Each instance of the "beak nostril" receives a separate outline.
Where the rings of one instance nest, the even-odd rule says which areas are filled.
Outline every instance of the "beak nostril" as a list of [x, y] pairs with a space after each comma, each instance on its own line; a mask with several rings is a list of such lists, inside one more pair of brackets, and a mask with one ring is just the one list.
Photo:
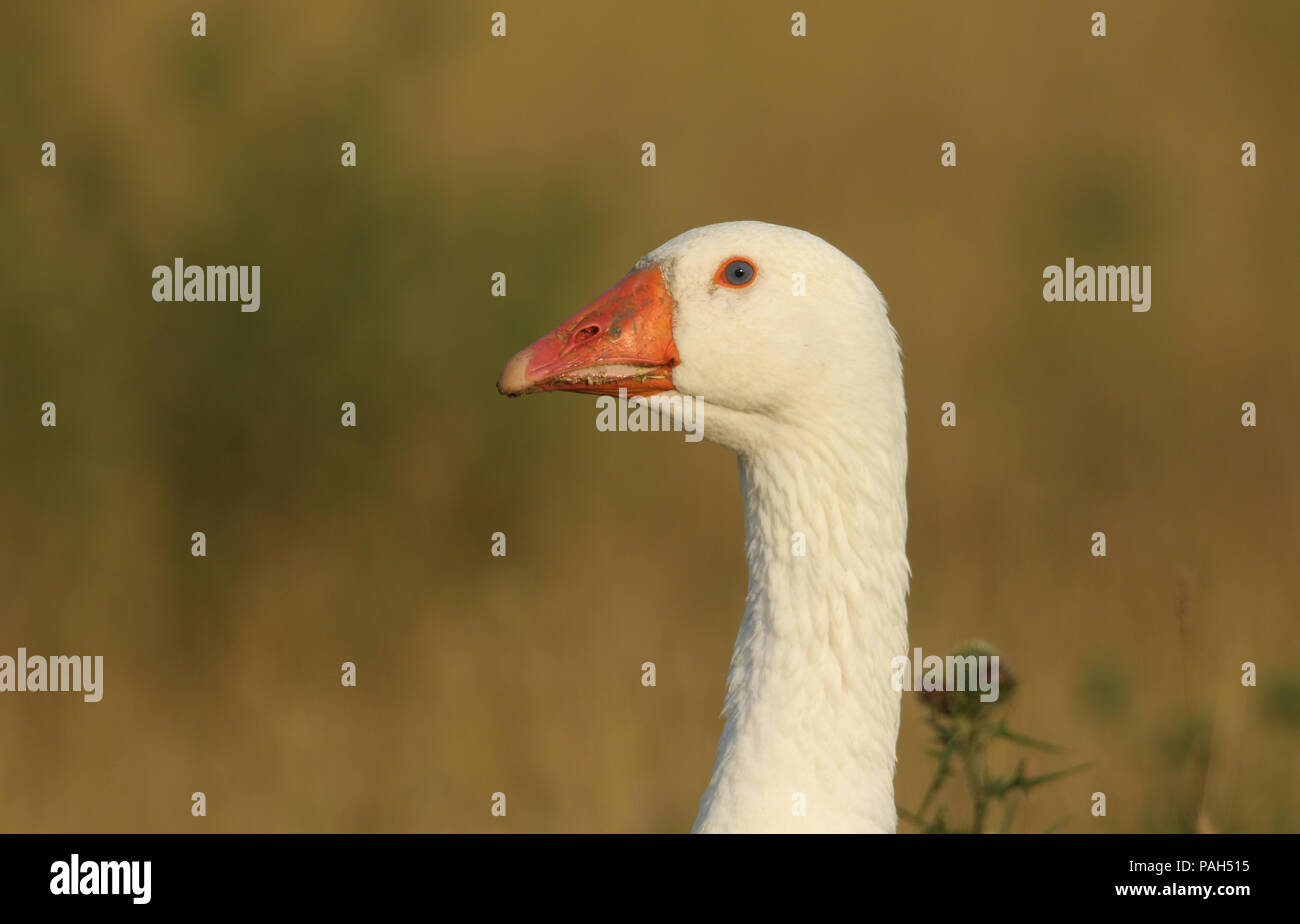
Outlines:
[[583, 342], [594, 337], [599, 333], [600, 329], [596, 324], [579, 329], [573, 338], [575, 342]]

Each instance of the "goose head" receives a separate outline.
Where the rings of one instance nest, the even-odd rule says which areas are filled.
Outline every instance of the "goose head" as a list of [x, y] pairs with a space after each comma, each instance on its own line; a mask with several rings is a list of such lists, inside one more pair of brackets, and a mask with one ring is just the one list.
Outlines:
[[745, 454], [800, 439], [811, 427], [842, 426], [873, 405], [895, 408], [901, 404], [901, 370], [897, 342], [878, 289], [858, 264], [826, 241], [805, 231], [753, 220], [706, 225], [679, 235], [643, 257], [620, 282], [560, 326], [514, 356], [503, 369], [497, 388], [508, 396], [548, 391], [617, 395], [620, 389], [656, 404], [675, 393], [702, 399], [708, 414], [704, 436]]
[[[608, 292], [507, 362], [497, 386], [507, 396], [549, 391], [635, 396], [656, 405], [690, 396], [704, 402], [703, 436], [738, 451], [745, 512], [749, 591], [728, 677], [723, 734], [694, 830], [705, 832], [826, 831], [894, 831], [893, 777], [901, 695], [889, 682], [891, 660], [906, 651], [906, 430], [899, 345], [879, 292], [862, 268], [836, 248], [808, 232], [759, 222], [731, 222], [689, 230], [646, 255]], [[792, 799], [807, 811], [792, 814]]]

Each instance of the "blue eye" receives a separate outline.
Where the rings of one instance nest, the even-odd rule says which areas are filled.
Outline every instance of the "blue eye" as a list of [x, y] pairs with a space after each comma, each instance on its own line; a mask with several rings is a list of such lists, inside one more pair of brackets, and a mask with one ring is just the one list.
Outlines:
[[718, 273], [715, 278], [717, 282], [730, 287], [743, 287], [749, 285], [756, 276], [756, 270], [752, 263], [744, 259], [737, 258], [729, 261], [719, 268]]

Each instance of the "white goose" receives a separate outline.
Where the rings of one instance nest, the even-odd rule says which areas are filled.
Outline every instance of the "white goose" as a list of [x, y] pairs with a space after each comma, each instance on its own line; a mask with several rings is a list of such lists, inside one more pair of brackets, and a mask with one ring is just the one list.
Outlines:
[[[907, 651], [906, 602], [910, 570], [906, 557], [906, 428], [900, 350], [884, 301], [868, 275], [842, 252], [808, 232], [759, 222], [731, 222], [689, 230], [644, 257], [622, 281], [577, 315], [509, 360], [497, 386], [507, 396], [553, 390], [615, 395], [621, 387], [658, 405], [675, 393], [704, 399], [704, 436], [737, 451], [745, 511], [749, 590], [728, 678], [724, 709], [726, 722], [694, 832], [894, 832], [897, 819], [893, 788], [901, 695], [891, 685], [891, 660]], [[795, 533], [806, 536], [806, 556], [795, 555]], [[799, 278], [805, 281], [806, 295], [795, 295]]]

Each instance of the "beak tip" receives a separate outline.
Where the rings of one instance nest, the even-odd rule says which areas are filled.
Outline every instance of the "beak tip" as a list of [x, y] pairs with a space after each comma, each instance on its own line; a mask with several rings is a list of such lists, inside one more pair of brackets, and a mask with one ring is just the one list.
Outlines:
[[502, 371], [497, 384], [498, 391], [503, 395], [510, 397], [517, 397], [526, 393], [528, 389], [527, 367], [531, 358], [530, 349], [525, 349], [511, 358]]

